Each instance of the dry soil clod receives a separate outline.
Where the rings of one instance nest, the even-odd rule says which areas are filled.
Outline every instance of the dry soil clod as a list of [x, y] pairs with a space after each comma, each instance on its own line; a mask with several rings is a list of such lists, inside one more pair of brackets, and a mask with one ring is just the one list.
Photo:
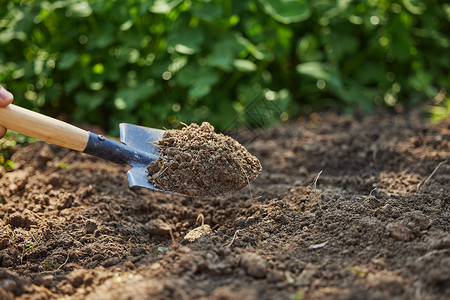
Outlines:
[[192, 124], [180, 130], [167, 130], [159, 142], [158, 147], [161, 151], [160, 158], [149, 164], [148, 169], [150, 175], [148, 179], [157, 187], [165, 190], [196, 197], [215, 196], [242, 189], [260, 174], [262, 167], [258, 159], [247, 151], [242, 145], [230, 137], [214, 132], [214, 126], [204, 121], [200, 126], [196, 124]]

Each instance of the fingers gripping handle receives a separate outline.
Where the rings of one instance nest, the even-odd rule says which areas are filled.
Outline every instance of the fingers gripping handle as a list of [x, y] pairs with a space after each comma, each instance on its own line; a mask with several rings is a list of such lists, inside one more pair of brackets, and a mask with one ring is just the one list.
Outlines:
[[17, 132], [43, 141], [78, 151], [83, 151], [86, 147], [89, 137], [89, 132], [64, 122], [15, 105], [11, 104], [6, 107], [0, 109], [0, 125]]

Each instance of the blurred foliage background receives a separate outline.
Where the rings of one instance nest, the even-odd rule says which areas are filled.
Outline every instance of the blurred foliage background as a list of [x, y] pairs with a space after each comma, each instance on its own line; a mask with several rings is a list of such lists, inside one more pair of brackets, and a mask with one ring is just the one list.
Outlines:
[[262, 126], [297, 115], [331, 107], [347, 112], [357, 109], [368, 112], [378, 106], [389, 106], [398, 111], [431, 100], [440, 107], [440, 113], [448, 111], [450, 80], [450, 4], [435, 0], [400, 0], [396, 1], [378, 0], [314, 0], [215, 0], [131, 0], [125, 1], [103, 0], [62, 0], [58, 1], [0, 0], [0, 83], [15, 93], [15, 103], [78, 124], [96, 124], [116, 136], [119, 122], [128, 122], [153, 127], [177, 127], [180, 121], [188, 123], [208, 120], [220, 130], [239, 125]]

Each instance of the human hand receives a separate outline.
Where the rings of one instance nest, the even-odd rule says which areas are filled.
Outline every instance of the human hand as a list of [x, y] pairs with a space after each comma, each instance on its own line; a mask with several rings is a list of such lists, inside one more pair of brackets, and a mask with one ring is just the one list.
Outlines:
[[[13, 99], [13, 97], [12, 93], [11, 93], [1, 86], [0, 87], [0, 107], [5, 107], [12, 103]], [[0, 127], [0, 138], [2, 138], [5, 134], [7, 129], [1, 126]]]

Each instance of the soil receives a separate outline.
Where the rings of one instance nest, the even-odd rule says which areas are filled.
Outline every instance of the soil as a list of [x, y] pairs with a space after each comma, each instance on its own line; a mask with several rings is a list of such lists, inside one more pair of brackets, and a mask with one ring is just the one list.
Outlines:
[[261, 160], [264, 170], [251, 185], [252, 197], [248, 189], [220, 196], [203, 199], [142, 189], [129, 189], [126, 180], [126, 167], [108, 163], [93, 157], [41, 143], [33, 144], [18, 150], [13, 158], [16, 162], [14, 171], [0, 174], [0, 299], [318, 299], [450, 299], [450, 119], [438, 125], [427, 124], [416, 111], [397, 115], [380, 112], [369, 116], [339, 116], [331, 113], [317, 114], [269, 130], [242, 132], [239, 140], [254, 140], [244, 146]]
[[148, 165], [149, 181], [162, 190], [175, 192], [194, 197], [204, 197], [221, 195], [233, 191], [240, 190], [256, 178], [261, 172], [262, 167], [258, 159], [252, 155], [240, 144], [229, 136], [214, 132], [214, 127], [207, 122], [203, 122], [200, 126], [194, 123], [179, 130], [166, 130], [158, 145], [161, 157]]

